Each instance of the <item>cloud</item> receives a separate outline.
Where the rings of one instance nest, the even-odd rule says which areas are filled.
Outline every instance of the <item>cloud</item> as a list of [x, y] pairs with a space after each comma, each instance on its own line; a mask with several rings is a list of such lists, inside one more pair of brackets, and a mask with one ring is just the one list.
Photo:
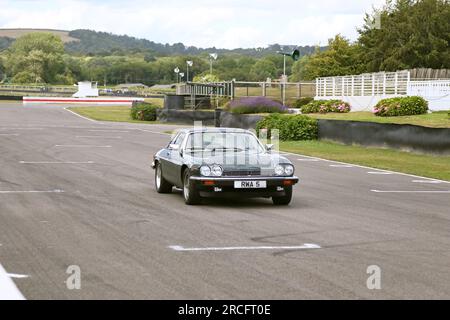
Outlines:
[[385, 0], [362, 0], [358, 1], [326, 0], [286, 0], [282, 2], [270, 0], [232, 0], [217, 2], [206, 0], [183, 1], [179, 0], [152, 1], [136, 0], [121, 1], [115, 0], [106, 1], [102, 0], [93, 1], [83, 0], [51, 0], [45, 1], [23, 0], [0, 0], [0, 28], [46, 28], [72, 30], [81, 28], [129, 35], [164, 43], [182, 42], [187, 45], [227, 48], [264, 46], [271, 43], [306, 45], [323, 44], [338, 32], [352, 39], [357, 38], [356, 27], [362, 25], [364, 13], [371, 10], [372, 5], [381, 6]]

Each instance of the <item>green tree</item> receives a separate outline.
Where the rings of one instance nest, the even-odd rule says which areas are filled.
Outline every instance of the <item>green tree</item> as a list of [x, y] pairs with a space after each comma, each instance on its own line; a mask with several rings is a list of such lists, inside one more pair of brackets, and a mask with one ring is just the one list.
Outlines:
[[4, 65], [4, 57], [0, 55], [0, 82], [3, 82], [5, 80], [6, 76], [6, 69]]
[[[361, 56], [369, 71], [393, 71], [421, 67], [440, 69], [441, 68], [450, 68], [450, 51], [449, 47], [450, 35], [450, 4], [448, 0], [388, 0], [384, 8], [371, 14], [367, 14], [364, 26], [358, 30], [360, 34], [359, 40], [364, 54]], [[380, 21], [380, 26], [373, 25], [376, 20]]]
[[31, 33], [18, 38], [7, 52], [7, 57], [6, 61], [7, 71], [14, 76], [13, 82], [35, 82], [52, 83], [56, 82], [57, 76], [63, 74], [65, 68], [63, 59], [64, 47], [61, 39], [50, 33]]
[[364, 72], [364, 67], [361, 63], [360, 59], [361, 53], [360, 54], [361, 48], [358, 44], [353, 44], [346, 38], [338, 34], [334, 38], [329, 40], [329, 48], [325, 51], [321, 51], [318, 47], [315, 53], [310, 56], [305, 56], [294, 64], [291, 79], [296, 81], [303, 80], [312, 80], [318, 77], [329, 76], [337, 76], [353, 74]]
[[268, 78], [272, 78], [276, 77], [277, 73], [277, 68], [274, 62], [268, 59], [261, 59], [255, 63], [251, 69], [250, 75], [253, 81], [264, 81]]
[[219, 82], [221, 81], [219, 77], [217, 75], [208, 73], [204, 73], [206, 74], [201, 74], [194, 77], [193, 81], [195, 82], [204, 83], [210, 83]]

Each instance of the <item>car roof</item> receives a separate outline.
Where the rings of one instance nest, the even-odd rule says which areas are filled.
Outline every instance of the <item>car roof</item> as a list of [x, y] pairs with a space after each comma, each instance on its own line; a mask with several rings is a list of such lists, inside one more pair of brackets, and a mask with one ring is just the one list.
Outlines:
[[183, 132], [188, 134], [193, 133], [247, 133], [251, 132], [248, 130], [233, 128], [215, 128], [200, 127], [196, 128], [193, 128], [183, 129], [178, 132]]

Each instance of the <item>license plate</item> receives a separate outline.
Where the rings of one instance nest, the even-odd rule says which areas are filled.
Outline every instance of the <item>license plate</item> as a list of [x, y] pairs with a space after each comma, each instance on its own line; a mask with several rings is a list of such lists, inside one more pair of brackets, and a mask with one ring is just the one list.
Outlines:
[[234, 187], [237, 189], [262, 189], [267, 188], [267, 182], [265, 181], [235, 181], [234, 183]]

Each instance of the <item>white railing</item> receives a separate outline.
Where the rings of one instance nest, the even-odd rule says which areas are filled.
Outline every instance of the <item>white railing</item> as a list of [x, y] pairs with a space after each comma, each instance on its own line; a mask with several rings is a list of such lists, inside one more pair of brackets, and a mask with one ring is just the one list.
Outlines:
[[322, 99], [326, 100], [335, 99], [341, 99], [352, 104], [352, 111], [367, 111], [372, 110], [373, 106], [381, 99], [400, 96], [420, 96], [429, 102], [429, 108], [434, 111], [441, 110], [448, 110], [450, 107], [450, 79], [438, 80], [410, 80], [410, 71], [399, 71], [397, 72], [386, 72], [338, 77], [328, 77], [316, 79], [316, 95], [315, 99]]
[[407, 94], [408, 84], [410, 80], [410, 75], [409, 71], [400, 71], [398, 72], [384, 72], [368, 74], [346, 76], [334, 77], [324, 77], [316, 79], [316, 97], [358, 96], [376, 96], [399, 95], [403, 95]]
[[450, 80], [429, 80], [427, 81], [409, 81], [407, 93], [409, 95], [415, 95], [425, 97], [441, 97], [450, 96]]

